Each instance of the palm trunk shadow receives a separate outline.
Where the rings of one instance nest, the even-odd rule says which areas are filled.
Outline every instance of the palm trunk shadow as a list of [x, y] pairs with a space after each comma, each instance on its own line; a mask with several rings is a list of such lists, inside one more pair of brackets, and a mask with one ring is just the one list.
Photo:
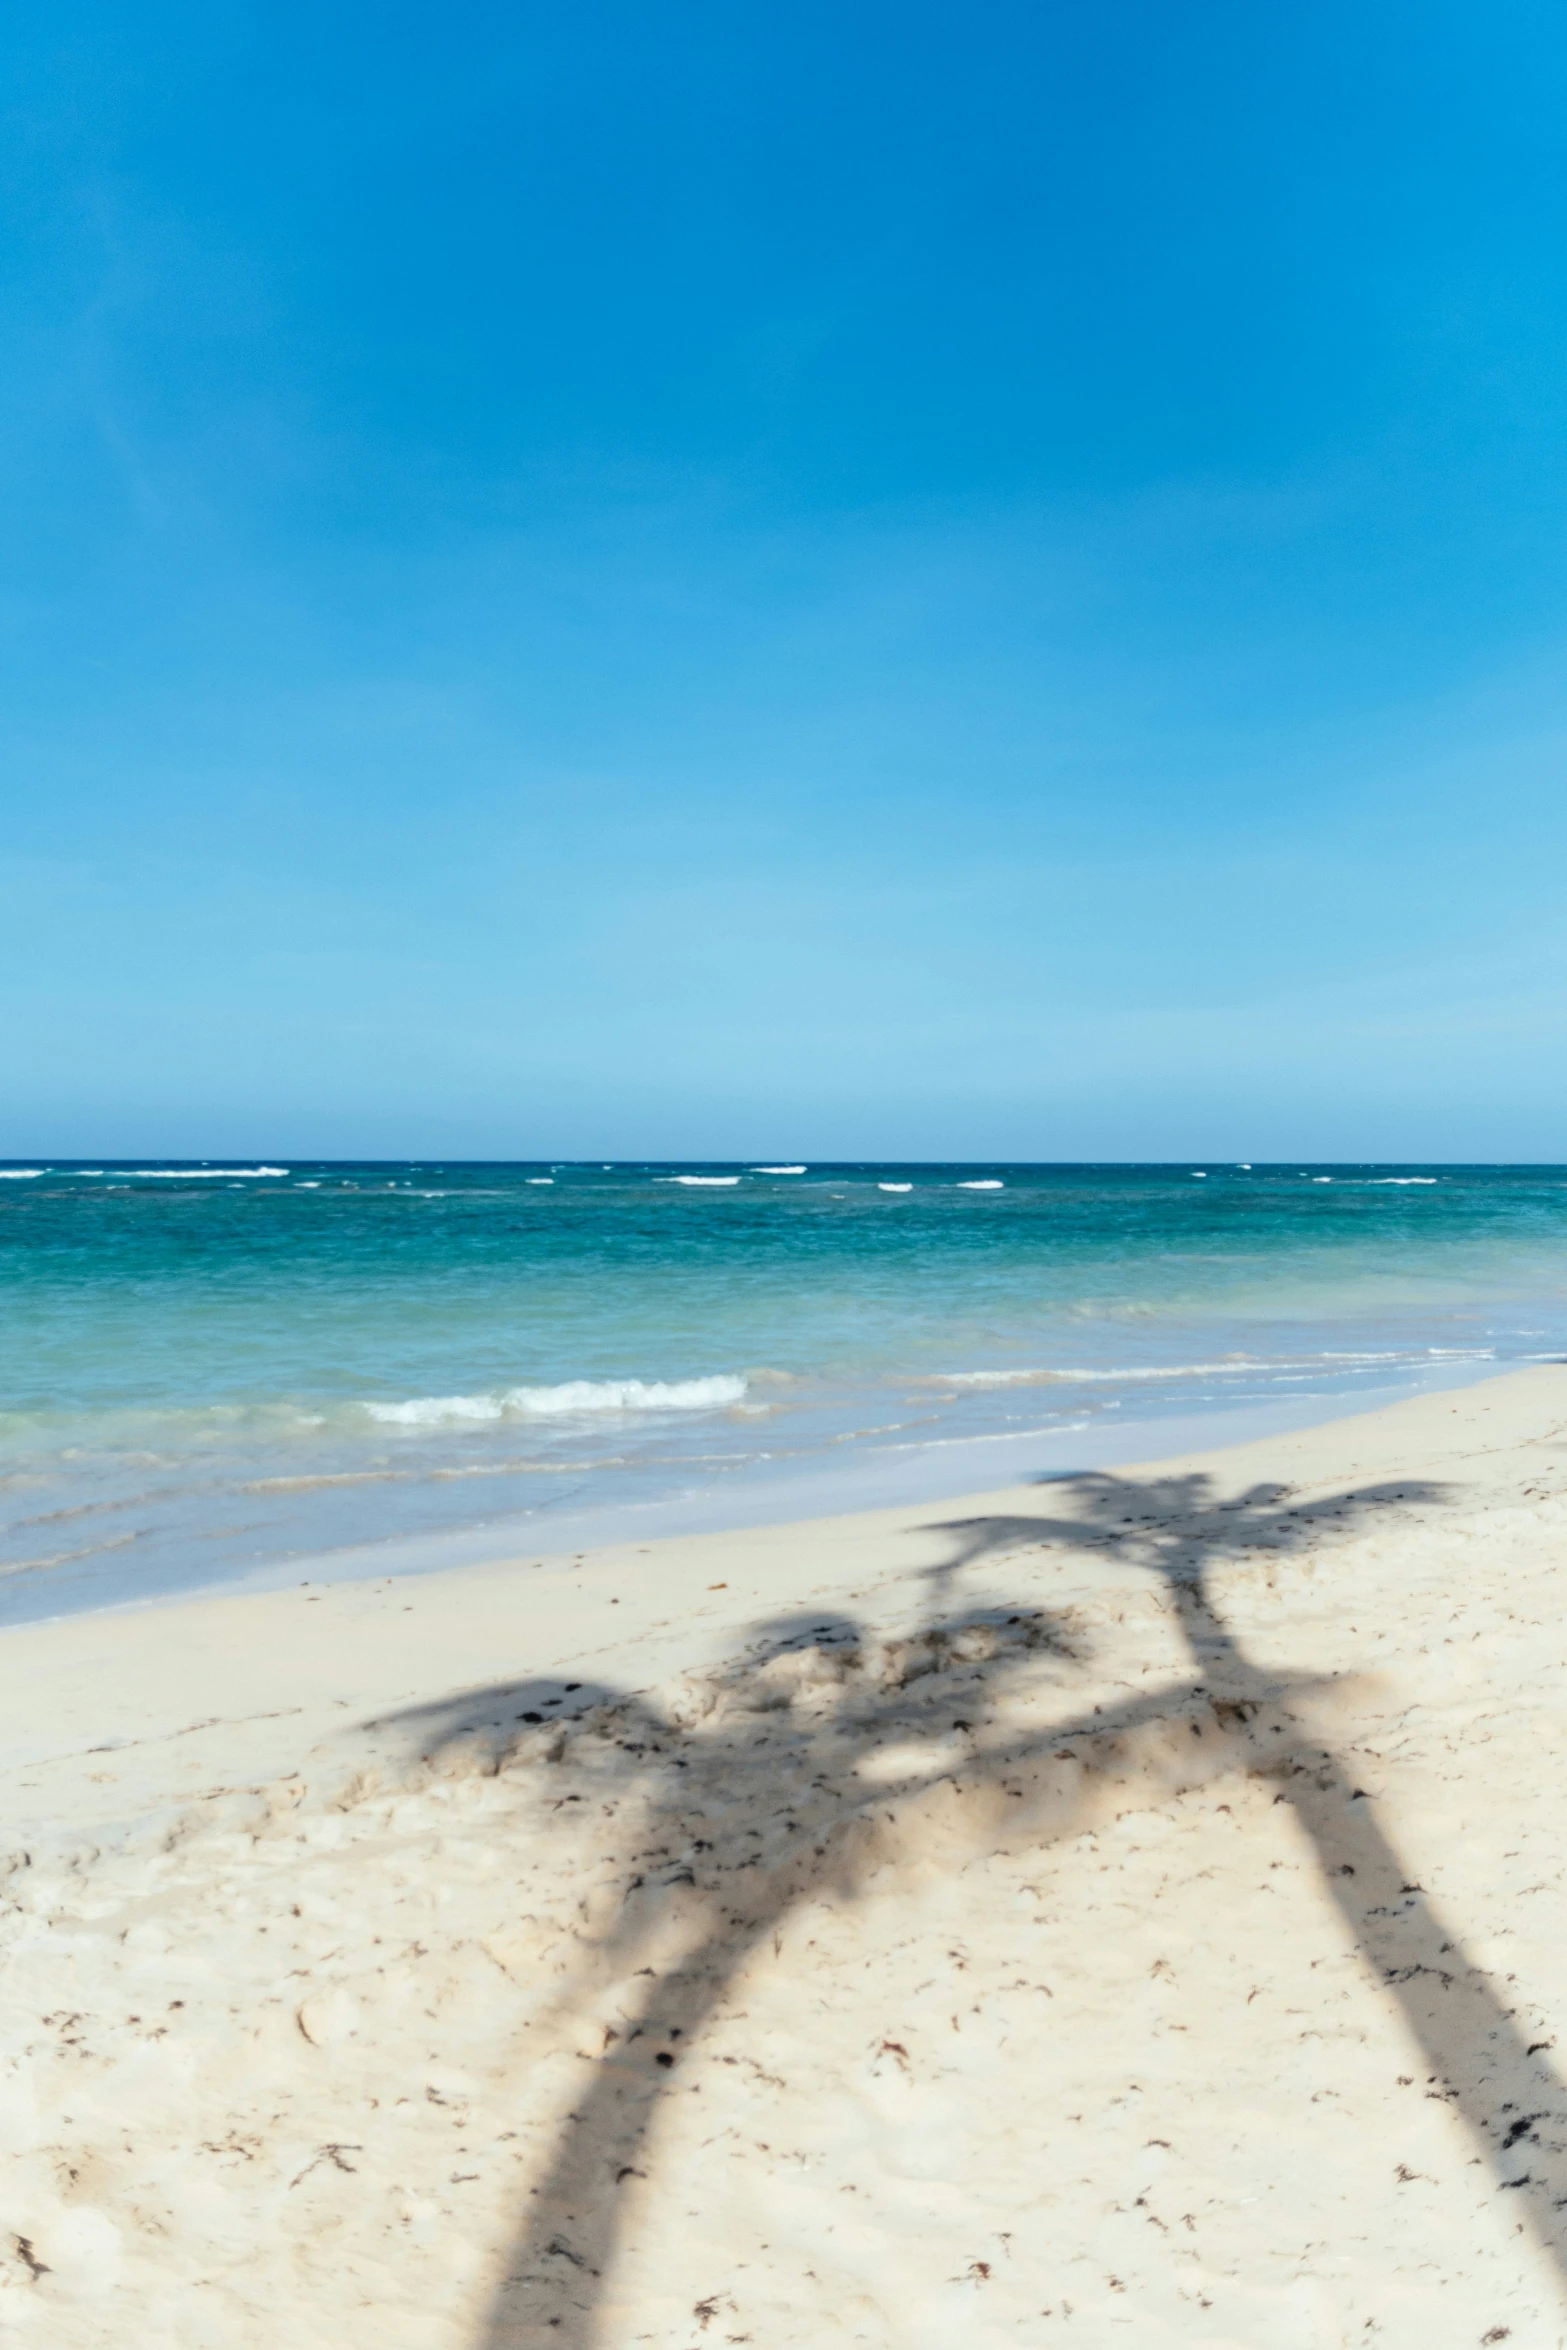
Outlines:
[[[1324, 1748], [1315, 1766], [1296, 1755], [1275, 1800], [1290, 1803], [1314, 1849], [1326, 1887], [1379, 1982], [1393, 1994], [1430, 2070], [1425, 2094], [1453, 2104], [1501, 2189], [1519, 2197], [1520, 2214], [1567, 2283], [1567, 2093], [1541, 2043], [1528, 2043], [1484, 1971], [1467, 1958], [1457, 1929], [1447, 1924], [1376, 1818], [1374, 1797], [1349, 1786], [1332, 1751]], [[1175, 1586], [1177, 1606], [1194, 1658], [1231, 1717], [1244, 1725], [1276, 1701], [1276, 1687], [1260, 1674], [1221, 1616], [1200, 1571]]]
[[694, 2044], [750, 1952], [772, 1921], [762, 1917], [745, 1937], [715, 1935], [677, 1971], [654, 1984], [619, 2044], [595, 2062], [589, 2084], [568, 2118], [548, 2174], [531, 2194], [528, 2217], [495, 2298], [484, 2337], [485, 2350], [520, 2350], [520, 2345], [550, 2341], [564, 2350], [593, 2350], [629, 2190], [646, 2174], [647, 2142], [663, 2098], [678, 2087], [679, 2060]]
[[1425, 2092], [1453, 2104], [1501, 2188], [1518, 2196], [1522, 2215], [1562, 2276], [1567, 2279], [1567, 2234], [1561, 2217], [1567, 2201], [1567, 2092], [1541, 2044], [1528, 2044], [1485, 1973], [1465, 1955], [1461, 1942], [1420, 1887], [1411, 1882], [1395, 1848], [1376, 1820], [1369, 1800], [1345, 1800], [1345, 1790], [1308, 1781], [1288, 1796], [1315, 1846], [1329, 1890], [1377, 1977], [1393, 1993], [1430, 2069]]

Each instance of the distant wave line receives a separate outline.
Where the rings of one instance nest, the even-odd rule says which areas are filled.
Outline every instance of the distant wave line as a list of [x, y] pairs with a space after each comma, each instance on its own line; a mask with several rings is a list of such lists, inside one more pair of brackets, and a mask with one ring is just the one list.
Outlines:
[[134, 1168], [110, 1170], [112, 1177], [133, 1179], [210, 1180], [244, 1178], [267, 1178], [286, 1177], [291, 1172], [290, 1168], [271, 1166], [239, 1167], [213, 1167], [204, 1165], [199, 1167], [165, 1168]]
[[1385, 1363], [1411, 1366], [1421, 1361], [1494, 1361], [1496, 1351], [1490, 1347], [1445, 1349], [1429, 1347], [1408, 1352], [1359, 1352], [1343, 1350], [1302, 1358], [1270, 1361], [1258, 1358], [1153, 1366], [1130, 1366], [1114, 1369], [1080, 1367], [985, 1370], [929, 1375], [929, 1383], [976, 1387], [1082, 1382], [1109, 1383], [1211, 1376], [1248, 1376], [1277, 1377], [1351, 1362], [1366, 1368]]

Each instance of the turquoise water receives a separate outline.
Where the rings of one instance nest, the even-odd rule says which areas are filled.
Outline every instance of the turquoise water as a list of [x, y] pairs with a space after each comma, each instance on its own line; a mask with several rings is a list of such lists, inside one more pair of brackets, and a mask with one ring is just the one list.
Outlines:
[[1567, 1353], [1567, 1169], [1424, 1167], [1052, 1167], [319, 1164], [151, 1167], [107, 1162], [0, 1168], [0, 1560], [4, 1613], [33, 1613], [208, 1583], [350, 1546], [501, 1524], [541, 1549], [572, 1512], [717, 1490], [978, 1438], [1038, 1437], [1041, 1466], [1069, 1466], [1071, 1442], [1108, 1425], [1279, 1400], [1376, 1401], [1432, 1380]]

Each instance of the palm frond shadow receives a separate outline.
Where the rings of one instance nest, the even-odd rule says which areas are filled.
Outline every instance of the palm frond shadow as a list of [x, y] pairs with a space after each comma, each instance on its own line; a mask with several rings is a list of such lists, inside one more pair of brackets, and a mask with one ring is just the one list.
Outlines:
[[[1512, 2012], [1403, 1862], [1368, 1798], [1291, 1709], [1321, 1683], [1259, 1668], [1228, 1627], [1209, 1586], [1214, 1562], [1247, 1550], [1285, 1554], [1394, 1502], [1438, 1499], [1438, 1488], [1408, 1484], [1347, 1491], [1297, 1512], [1277, 1487], [1222, 1501], [1201, 1476], [1140, 1481], [1104, 1474], [1056, 1482], [1071, 1510], [948, 1521], [949, 1555], [931, 1574], [925, 1619], [906, 1638], [876, 1642], [848, 1615], [806, 1616], [760, 1627], [745, 1665], [664, 1705], [598, 1688], [580, 1735], [562, 1734], [563, 1769], [635, 1803], [641, 1863], [584, 1974], [624, 1984], [617, 2028], [589, 2072], [524, 2213], [477, 2350], [547, 2343], [592, 2350], [600, 2343], [627, 2188], [648, 2174], [660, 2101], [681, 2089], [702, 2033], [739, 1973], [805, 1897], [855, 1897], [876, 1870], [911, 1853], [956, 1867], [979, 1851], [1074, 1837], [1134, 1782], [1146, 1802], [1237, 1772], [1267, 1779], [1302, 1823], [1339, 1912], [1424, 2053], [1430, 2088], [1461, 2116], [1494, 2181], [1567, 2277], [1567, 2095], [1540, 2045], [1527, 2045]], [[1072, 1621], [1026, 1605], [955, 1606], [963, 1571], [1021, 1549], [1100, 1548], [1157, 1576], [1170, 1592], [1191, 1669], [1123, 1704], [1062, 1713], [1037, 1734], [1010, 1738], [996, 1716], [1023, 1675], [1069, 1688], [1080, 1663]], [[520, 1685], [480, 1692], [432, 1723], [437, 1739], [470, 1737], [505, 1714]], [[944, 1790], [962, 1813], [955, 1843], [950, 1799], [934, 1841], [932, 1800]], [[909, 1761], [889, 1779], [884, 1766], [901, 1742]]]

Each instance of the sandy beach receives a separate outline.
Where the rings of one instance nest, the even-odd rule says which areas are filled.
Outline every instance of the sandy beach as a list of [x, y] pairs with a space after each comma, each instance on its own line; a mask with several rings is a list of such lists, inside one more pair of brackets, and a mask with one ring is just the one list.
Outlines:
[[1567, 1835], [1561, 1800], [1567, 1539], [1567, 1372], [1548, 1366], [1221, 1453], [1035, 1482], [941, 1504], [411, 1579], [300, 1587], [23, 1626], [0, 1635], [4, 2009], [0, 2046], [0, 2333], [53, 2350], [502, 2350], [505, 2346], [1099, 2343], [1307, 2346], [1567, 2342], [1567, 2099], [1557, 2042], [1567, 2014]]

